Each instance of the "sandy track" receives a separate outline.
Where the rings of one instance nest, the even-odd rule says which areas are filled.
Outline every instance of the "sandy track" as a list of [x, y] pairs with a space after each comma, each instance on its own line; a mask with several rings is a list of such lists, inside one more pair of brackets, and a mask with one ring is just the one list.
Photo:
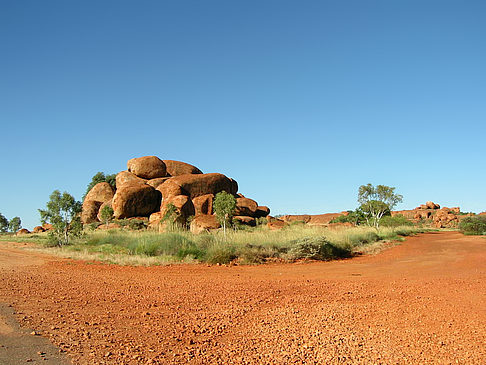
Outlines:
[[347, 363], [486, 364], [486, 239], [482, 237], [465, 237], [453, 231], [416, 236], [376, 256], [364, 257], [339, 262], [226, 267], [222, 266], [188, 265], [165, 267], [136, 268], [62, 260], [47, 261], [42, 265], [3, 269], [0, 278], [0, 300], [12, 304], [20, 312], [19, 319], [23, 324], [40, 331], [58, 346], [67, 351], [75, 364], [216, 363]]

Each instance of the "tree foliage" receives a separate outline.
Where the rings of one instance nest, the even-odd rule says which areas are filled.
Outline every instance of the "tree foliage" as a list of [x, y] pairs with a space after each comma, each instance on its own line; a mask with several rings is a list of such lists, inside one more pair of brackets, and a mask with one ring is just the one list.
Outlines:
[[50, 233], [50, 237], [59, 245], [68, 244], [70, 237], [74, 237], [80, 235], [82, 231], [82, 224], [80, 220], [81, 203], [68, 193], [66, 191], [62, 194], [56, 189], [50, 196], [50, 200], [47, 202], [45, 210], [39, 209], [42, 223], [52, 223], [53, 229]]
[[108, 225], [109, 221], [113, 218], [114, 211], [112, 207], [108, 205], [105, 205], [100, 211], [100, 216], [101, 220], [105, 222], [105, 225]]
[[7, 218], [0, 213], [0, 232], [4, 233], [8, 231], [9, 226], [9, 222]]
[[105, 182], [109, 183], [112, 187], [114, 190], [116, 187], [116, 174], [105, 175], [105, 173], [103, 172], [97, 172], [92, 178], [91, 182], [88, 185], [85, 193], [83, 197], [83, 200], [92, 188], [97, 184], [101, 182]]
[[21, 221], [20, 217], [15, 217], [11, 219], [8, 224], [9, 230], [11, 232], [16, 232], [21, 229]]
[[486, 235], [486, 216], [482, 215], [478, 215], [480, 216], [467, 217], [460, 221], [459, 228], [461, 232], [467, 235]]
[[403, 196], [395, 193], [395, 188], [383, 185], [378, 185], [375, 187], [371, 184], [359, 186], [358, 197], [358, 202], [361, 204], [360, 208], [365, 214], [366, 220], [368, 225], [373, 226], [378, 229], [381, 218], [392, 210], [398, 203], [402, 202]]
[[230, 224], [236, 208], [236, 199], [233, 195], [223, 191], [216, 194], [213, 205], [214, 210], [217, 218], [220, 223], [223, 227], [224, 236], [226, 234], [226, 227]]

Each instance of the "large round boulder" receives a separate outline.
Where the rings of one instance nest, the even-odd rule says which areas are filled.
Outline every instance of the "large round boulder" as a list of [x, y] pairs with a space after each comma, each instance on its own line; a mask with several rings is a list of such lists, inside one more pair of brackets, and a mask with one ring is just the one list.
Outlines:
[[81, 216], [81, 221], [83, 224], [87, 224], [92, 223], [98, 221], [97, 217], [100, 207], [103, 203], [99, 201], [87, 200], [83, 201]]
[[164, 198], [175, 195], [186, 195], [193, 199], [199, 196], [210, 194], [214, 195], [221, 191], [225, 191], [232, 194], [237, 194], [234, 190], [235, 185], [233, 181], [224, 175], [217, 173], [210, 173], [208, 174], [188, 174], [176, 176], [168, 180], [158, 187]]
[[152, 179], [161, 177], [165, 177], [167, 175], [166, 170], [166, 166], [164, 162], [155, 156], [145, 156], [137, 158], [130, 159], [127, 163], [127, 169], [135, 175], [144, 179]]
[[117, 189], [119, 189], [125, 186], [135, 184], [145, 184], [146, 180], [139, 177], [132, 173], [128, 171], [120, 171], [116, 176], [116, 185]]
[[258, 207], [258, 203], [252, 199], [240, 197], [236, 199], [236, 204], [235, 215], [238, 216], [245, 216], [254, 217], [256, 214]]
[[147, 217], [152, 213], [158, 210], [160, 206], [161, 198], [161, 193], [148, 184], [130, 184], [118, 189], [113, 199], [112, 205], [114, 212], [114, 216], [116, 219], [120, 219], [132, 217]]
[[168, 175], [173, 176], [177, 176], [187, 174], [202, 174], [202, 171], [200, 170], [196, 167], [187, 163], [179, 161], [169, 160], [163, 160], [166, 166], [166, 170]]
[[197, 197], [192, 200], [194, 205], [196, 215], [204, 214], [207, 215], [211, 215], [213, 212], [213, 205], [214, 195], [212, 194], [206, 194]]
[[114, 195], [114, 193], [113, 189], [109, 183], [105, 182], [100, 182], [95, 185], [88, 193], [85, 198], [84, 201], [95, 201], [103, 203], [112, 199]]
[[220, 228], [221, 226], [217, 219], [215, 215], [206, 215], [202, 214], [200, 215], [196, 215], [192, 221], [191, 220], [190, 229], [192, 233], [197, 234]]

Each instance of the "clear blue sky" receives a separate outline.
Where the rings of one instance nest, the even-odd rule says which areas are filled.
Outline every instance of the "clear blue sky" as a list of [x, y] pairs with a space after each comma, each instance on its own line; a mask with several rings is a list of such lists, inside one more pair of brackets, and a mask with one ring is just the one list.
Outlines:
[[242, 193], [271, 208], [273, 213], [320, 213], [355, 209], [358, 185], [369, 183], [394, 186], [405, 198], [399, 209], [412, 208], [428, 200], [474, 212], [486, 211], [486, 141], [486, 1], [386, 1], [209, 1], [5, 1], [0, 1], [0, 97], [1, 145], [0, 211], [9, 219], [19, 215], [27, 229], [39, 224], [38, 208], [43, 208], [54, 188], [69, 192], [80, 200], [89, 181], [98, 170], [111, 174], [125, 169], [128, 158], [147, 155], [190, 162], [206, 172], [221, 172], [238, 180]]

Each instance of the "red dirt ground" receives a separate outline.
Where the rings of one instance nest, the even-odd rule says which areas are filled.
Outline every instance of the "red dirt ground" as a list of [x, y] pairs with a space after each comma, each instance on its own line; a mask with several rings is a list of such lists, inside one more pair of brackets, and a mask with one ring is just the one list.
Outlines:
[[69, 354], [74, 364], [219, 363], [254, 364], [258, 363], [277, 364], [297, 363], [314, 364], [332, 363], [435, 364], [486, 364], [486, 239], [482, 237], [467, 237], [455, 232], [436, 232], [414, 237], [377, 255], [327, 263], [273, 264], [258, 266], [231, 266], [180, 265], [167, 267], [125, 267], [68, 260], [48, 259], [29, 252], [13, 250], [0, 243], [0, 301], [14, 305], [22, 325], [33, 327]]

